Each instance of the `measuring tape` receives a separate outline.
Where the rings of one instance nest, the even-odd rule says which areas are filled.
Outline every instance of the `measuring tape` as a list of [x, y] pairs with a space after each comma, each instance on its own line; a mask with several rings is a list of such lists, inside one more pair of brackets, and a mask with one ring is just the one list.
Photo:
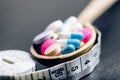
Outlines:
[[65, 62], [49, 68], [41, 70], [40, 70], [30, 73], [17, 75], [13, 75], [9, 76], [11, 75], [1, 76], [0, 74], [0, 80], [2, 79], [11, 80], [67, 80], [65, 79], [72, 80], [77, 80], [85, 76], [86, 75], [91, 73], [100, 61], [101, 41], [101, 35], [100, 31], [96, 29], [97, 34], [96, 41], [96, 42], [92, 48], [86, 53], [70, 61]]

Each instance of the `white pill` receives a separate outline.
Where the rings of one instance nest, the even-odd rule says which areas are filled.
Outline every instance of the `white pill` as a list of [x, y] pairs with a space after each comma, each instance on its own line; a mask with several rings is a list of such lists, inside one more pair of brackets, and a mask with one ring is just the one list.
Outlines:
[[67, 45], [72, 44], [75, 48], [79, 48], [80, 46], [80, 41], [76, 39], [60, 39], [55, 42], [61, 46], [59, 47], [65, 47]]
[[53, 35], [54, 34], [52, 30], [48, 30], [50, 31], [45, 31], [39, 34], [33, 39], [33, 43], [36, 44], [40, 44], [44, 41], [51, 38]]
[[76, 17], [74, 16], [72, 16], [70, 17], [64, 22], [71, 25], [77, 22], [78, 21]]
[[63, 24], [64, 23], [60, 20], [56, 20], [58, 21], [55, 21], [48, 25], [46, 29], [44, 30], [53, 30], [53, 32], [57, 32], [61, 27]]

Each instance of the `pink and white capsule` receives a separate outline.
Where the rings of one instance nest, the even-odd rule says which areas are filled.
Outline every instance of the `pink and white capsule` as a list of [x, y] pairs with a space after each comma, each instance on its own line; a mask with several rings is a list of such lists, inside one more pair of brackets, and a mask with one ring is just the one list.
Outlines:
[[47, 39], [49, 40], [44, 41], [42, 45], [41, 46], [41, 50], [40, 50], [42, 54], [43, 56], [45, 51], [49, 46], [50, 46], [54, 44], [55, 44], [56, 40], [52, 39]]
[[81, 30], [79, 31], [82, 32], [84, 35], [84, 37], [82, 41], [85, 43], [86, 43], [90, 40], [92, 36], [92, 32], [90, 28], [84, 28]]

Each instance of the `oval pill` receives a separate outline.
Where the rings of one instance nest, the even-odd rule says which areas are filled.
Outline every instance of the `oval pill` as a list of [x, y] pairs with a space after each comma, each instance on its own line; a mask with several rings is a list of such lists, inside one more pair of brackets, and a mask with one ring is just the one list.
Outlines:
[[55, 44], [56, 40], [52, 39], [47, 39], [49, 40], [44, 41], [42, 45], [41, 46], [41, 54], [44, 55], [45, 50], [50, 46], [54, 44]]
[[84, 35], [84, 37], [82, 41], [85, 43], [86, 43], [91, 39], [92, 35], [92, 31], [88, 28], [82, 28], [84, 29], [80, 30]]
[[33, 39], [33, 43], [36, 44], [40, 44], [44, 41], [51, 38], [53, 35], [53, 31], [51, 30], [47, 31], [45, 31], [39, 34]]
[[80, 46], [80, 41], [76, 39], [60, 39], [56, 41], [58, 45], [59, 44], [62, 48], [63, 47], [67, 45], [72, 44], [75, 48], [79, 48]]
[[64, 23], [66, 24], [62, 24], [64, 25], [59, 29], [59, 32], [67, 32], [65, 31], [70, 32], [71, 32], [71, 28], [72, 28], [70, 24]]
[[81, 40], [85, 37], [84, 36], [82, 32], [60, 32], [59, 34], [59, 38], [66, 39], [76, 39]]
[[76, 17], [75, 16], [71, 16], [63, 22], [66, 24], [66, 23], [72, 25], [78, 21]]
[[73, 45], [69, 44], [70, 45], [66, 45], [66, 46], [62, 48], [61, 53], [64, 54], [65, 54], [75, 51], [75, 47]]
[[56, 20], [58, 21], [55, 21], [48, 25], [48, 27], [44, 30], [48, 31], [49, 30], [53, 30], [53, 32], [58, 32], [58, 30], [62, 27], [63, 23], [61, 20]]
[[71, 31], [72, 30], [74, 32], [79, 32], [79, 30], [83, 29], [83, 25], [78, 22], [76, 22], [72, 27]]
[[55, 56], [59, 55], [61, 51], [61, 47], [57, 44], [54, 44], [50, 46], [45, 50], [44, 55], [47, 56]]

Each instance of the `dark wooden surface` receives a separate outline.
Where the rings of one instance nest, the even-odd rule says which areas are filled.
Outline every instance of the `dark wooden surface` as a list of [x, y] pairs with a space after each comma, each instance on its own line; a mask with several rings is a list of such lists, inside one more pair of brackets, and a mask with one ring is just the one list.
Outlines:
[[[53, 21], [59, 19], [63, 20], [72, 15], [77, 16], [82, 9], [86, 6], [89, 1], [89, 0], [83, 1], [85, 0], [70, 0], [68, 3], [68, 0], [62, 0], [64, 1], [58, 0], [51, 0], [45, 1], [33, 0], [35, 1], [29, 0], [22, 0], [18, 1], [12, 0], [0, 0], [0, 50], [13, 49], [17, 49], [27, 51], [29, 52], [29, 49], [32, 43], [32, 39], [39, 33], [43, 31], [48, 24]], [[94, 25], [100, 29], [102, 33], [102, 48], [101, 61], [100, 63], [91, 74], [81, 79], [84, 80], [120, 80], [120, 1], [117, 3], [100, 17], [92, 24]], [[39, 69], [45, 68], [46, 67], [38, 64], [39, 65], [38, 68]]]

